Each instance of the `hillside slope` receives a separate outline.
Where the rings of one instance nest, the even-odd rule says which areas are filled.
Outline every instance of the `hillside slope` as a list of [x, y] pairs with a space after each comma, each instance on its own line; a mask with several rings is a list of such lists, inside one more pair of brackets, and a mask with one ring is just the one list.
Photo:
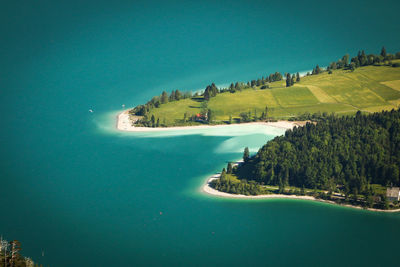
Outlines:
[[[285, 87], [285, 80], [269, 83], [270, 88], [261, 90], [260, 87], [249, 88], [234, 93], [226, 92], [217, 95], [208, 101], [208, 108], [213, 112], [215, 123], [228, 122], [230, 115], [234, 119], [239, 117], [241, 113], [246, 112], [260, 116], [268, 106], [268, 118], [279, 119], [286, 119], [306, 113], [329, 112], [334, 112], [338, 114], [353, 114], [359, 110], [367, 113], [397, 108], [400, 103], [400, 68], [388, 66], [366, 66], [358, 68], [354, 71], [339, 69], [333, 71], [331, 75], [326, 72], [316, 75], [302, 77], [300, 82], [295, 83], [292, 87]], [[200, 97], [194, 98], [189, 98], [163, 104], [156, 108], [151, 109], [148, 115], [149, 119], [152, 115], [166, 126], [184, 124], [183, 119], [186, 112], [186, 119], [201, 112], [204, 98]]]

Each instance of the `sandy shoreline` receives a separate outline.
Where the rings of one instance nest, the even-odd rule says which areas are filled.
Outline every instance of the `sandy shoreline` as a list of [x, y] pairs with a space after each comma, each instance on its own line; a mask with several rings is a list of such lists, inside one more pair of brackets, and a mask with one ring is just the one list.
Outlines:
[[211, 181], [216, 180], [214, 179], [219, 179], [220, 175], [221, 174], [215, 174], [207, 179], [206, 183], [202, 186], [202, 191], [208, 194], [220, 197], [231, 198], [259, 199], [276, 198], [283, 198], [302, 199], [315, 200], [315, 198], [310, 196], [306, 196], [286, 195], [273, 194], [263, 195], [250, 195], [232, 194], [224, 192], [219, 191], [213, 188], [209, 185]]
[[[191, 126], [171, 127], [161, 128], [139, 127], [132, 126], [132, 123], [128, 111], [130, 110], [126, 110], [118, 114], [116, 128], [121, 131], [136, 132], [152, 132], [173, 131], [180, 130], [203, 129], [230, 127], [237, 125], [258, 125], [269, 126], [284, 129], [291, 129], [296, 126], [303, 126], [306, 122], [288, 121], [266, 122], [254, 122], [238, 124], [209, 125]], [[327, 203], [335, 205], [380, 212], [400, 212], [400, 209], [390, 210], [385, 210], [369, 208], [365, 208], [348, 204], [339, 204], [333, 201], [329, 200], [318, 199], [312, 196], [285, 195], [281, 194], [274, 194], [250, 196], [246, 195], [225, 193], [212, 188], [209, 184], [213, 179], [219, 179], [220, 174], [214, 174], [206, 180], [205, 184], [201, 187], [201, 192], [217, 197], [239, 199], [298, 199], [315, 201]]]
[[284, 129], [291, 129], [296, 126], [301, 126], [305, 124], [305, 122], [288, 121], [266, 122], [253, 122], [238, 124], [209, 125], [190, 126], [170, 127], [161, 128], [139, 127], [132, 126], [132, 124], [129, 116], [128, 109], [117, 115], [117, 122], [116, 126], [118, 130], [122, 131], [137, 132], [150, 132], [169, 131], [184, 130], [205, 129], [214, 128], [231, 127], [237, 125], [258, 125], [269, 126]]
[[335, 205], [343, 206], [352, 208], [369, 210], [370, 211], [383, 212], [387, 212], [391, 213], [396, 212], [400, 212], [400, 209], [389, 210], [385, 210], [370, 208], [364, 208], [359, 206], [355, 206], [348, 204], [339, 204], [333, 201], [329, 200], [318, 199], [312, 196], [287, 195], [279, 194], [255, 195], [250, 195], [232, 194], [224, 192], [219, 191], [215, 189], [210, 186], [210, 182], [218, 178], [219, 180], [220, 174], [214, 174], [207, 179], [205, 183], [202, 187], [202, 192], [216, 197], [228, 198], [239, 199], [297, 199], [308, 200], [327, 203]]

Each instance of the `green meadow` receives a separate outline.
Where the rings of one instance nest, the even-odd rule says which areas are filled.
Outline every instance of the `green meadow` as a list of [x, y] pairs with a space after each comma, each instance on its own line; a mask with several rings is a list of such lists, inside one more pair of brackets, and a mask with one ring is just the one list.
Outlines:
[[[332, 74], [326, 72], [316, 75], [305, 76], [297, 83], [290, 87], [285, 87], [285, 80], [271, 83], [269, 89], [251, 88], [234, 93], [226, 92], [211, 98], [208, 103], [208, 108], [212, 110], [217, 123], [229, 120], [230, 115], [233, 119], [238, 118], [241, 112], [249, 112], [253, 115], [261, 116], [262, 112], [268, 107], [268, 117], [275, 119], [286, 119], [306, 113], [315, 113], [322, 112], [342, 114], [353, 114], [359, 110], [367, 113], [396, 108], [400, 105], [400, 68], [385, 66], [366, 66], [358, 68], [354, 71], [344, 70], [334, 70]], [[194, 99], [185, 99], [164, 104], [158, 108], [154, 108], [149, 112], [167, 125], [181, 124], [186, 112], [188, 117], [201, 112], [202, 97]]]

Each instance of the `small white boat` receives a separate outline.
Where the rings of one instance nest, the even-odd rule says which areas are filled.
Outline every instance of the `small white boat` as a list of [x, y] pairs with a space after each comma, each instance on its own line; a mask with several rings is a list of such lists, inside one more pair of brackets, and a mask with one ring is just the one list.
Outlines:
[[93, 110], [91, 109], [88, 110], [90, 111], [88, 112], [93, 113]]

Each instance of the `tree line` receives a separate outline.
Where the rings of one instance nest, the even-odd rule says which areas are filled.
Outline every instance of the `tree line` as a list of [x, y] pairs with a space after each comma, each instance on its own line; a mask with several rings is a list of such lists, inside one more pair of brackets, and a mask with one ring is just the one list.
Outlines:
[[143, 105], [139, 105], [130, 110], [130, 113], [139, 116], [144, 116], [148, 114], [152, 108], [157, 108], [161, 106], [161, 104], [165, 104], [169, 102], [179, 101], [179, 100], [183, 99], [192, 98], [193, 96], [192, 92], [189, 91], [185, 92], [181, 92], [181, 91], [177, 89], [178, 90], [173, 90], [170, 94], [170, 95], [165, 91], [164, 90], [160, 96], [155, 96], [149, 101], [145, 104]]
[[[332, 74], [332, 71], [338, 69], [343, 69], [353, 71], [359, 67], [373, 65], [377, 66], [381, 66], [382, 64], [395, 67], [400, 67], [400, 63], [392, 63], [392, 60], [400, 59], [400, 52], [393, 54], [387, 53], [386, 49], [383, 45], [380, 54], [366, 54], [364, 50], [358, 52], [357, 56], [350, 58], [348, 54], [345, 55], [340, 59], [338, 61], [332, 62], [327, 66], [326, 70], [330, 74]], [[313, 69], [311, 74], [307, 72], [307, 75], [316, 75], [326, 71], [317, 65]]]
[[180, 90], [174, 90], [169, 94], [164, 90], [161, 95], [155, 96], [149, 101], [143, 105], [139, 105], [133, 108], [130, 112], [131, 114], [139, 116], [144, 116], [149, 113], [152, 108], [157, 108], [164, 104], [169, 102], [178, 101], [182, 99], [192, 98], [196, 98], [200, 96], [206, 101], [220, 93], [228, 92], [233, 93], [245, 89], [253, 87], [260, 86], [264, 89], [269, 88], [268, 82], [269, 83], [282, 80], [282, 73], [276, 72], [271, 74], [265, 78], [263, 77], [256, 80], [252, 80], [245, 83], [241, 82], [231, 83], [228, 88], [219, 88], [213, 83], [207, 86], [203, 92], [199, 94], [199, 93], [191, 94], [193, 93], [189, 91], [185, 92], [181, 92]]
[[[201, 101], [203, 102], [201, 111], [200, 118], [195, 114], [191, 114], [184, 113], [181, 123], [190, 122], [202, 122], [211, 123], [215, 116], [211, 109], [205, 108], [203, 107], [210, 99], [218, 94], [228, 92], [233, 93], [257, 86], [261, 86], [261, 89], [269, 88], [268, 82], [270, 82], [282, 80], [282, 75], [278, 72], [271, 74], [266, 78], [262, 77], [261, 79], [253, 80], [246, 83], [239, 82], [233, 83], [227, 88], [219, 88], [213, 83], [207, 86], [202, 94], [196, 93], [194, 95], [190, 92], [183, 93], [178, 90], [174, 90], [169, 94], [164, 90], [160, 96], [155, 96], [144, 105], [139, 105], [128, 111], [132, 115], [141, 116], [142, 118], [136, 121], [136, 124], [147, 127], [155, 127], [166, 126], [166, 122], [164, 118], [162, 122], [161, 120], [153, 115], [149, 116], [150, 111], [154, 108], [158, 108], [163, 104], [188, 98], [195, 99], [202, 97]], [[255, 116], [256, 120], [262, 119], [266, 119], [266, 112], [260, 117]], [[241, 121], [248, 121], [248, 118], [242, 117]], [[230, 123], [232, 123], [232, 119], [230, 119]]]
[[295, 82], [300, 82], [301, 78], [300, 79], [300, 75], [298, 71], [297, 73], [292, 75], [289, 73], [286, 74], [286, 87], [288, 87], [293, 86]]

